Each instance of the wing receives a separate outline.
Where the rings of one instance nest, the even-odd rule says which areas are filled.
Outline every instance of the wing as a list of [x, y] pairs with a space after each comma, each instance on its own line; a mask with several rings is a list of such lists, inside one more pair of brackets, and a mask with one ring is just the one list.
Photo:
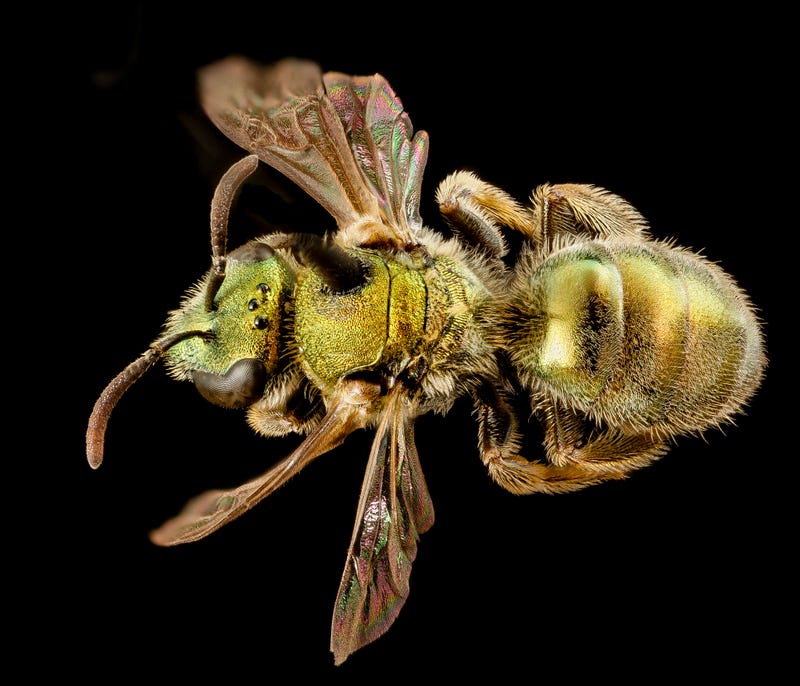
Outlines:
[[410, 119], [392, 88], [382, 76], [356, 77], [331, 72], [324, 75], [326, 91], [344, 125], [357, 162], [379, 204], [385, 220], [397, 229], [399, 238], [406, 243], [411, 243], [422, 223], [419, 213], [421, 183], [428, 152], [428, 138], [425, 132], [414, 133]]
[[396, 619], [408, 595], [411, 566], [416, 556], [418, 537], [432, 526], [434, 518], [433, 507], [421, 469], [413, 435], [414, 416], [397, 386], [388, 397], [374, 440], [362, 488], [354, 531], [333, 614], [331, 648], [337, 665], [345, 661], [350, 654], [384, 634]]
[[205, 537], [241, 515], [273, 492], [300, 471], [314, 459], [338, 446], [353, 431], [366, 425], [370, 410], [370, 401], [377, 397], [380, 390], [365, 382], [351, 381], [341, 384], [332, 397], [327, 414], [295, 451], [264, 474], [234, 489], [208, 491], [191, 500], [179, 514], [151, 533], [150, 538], [156, 545], [169, 546], [194, 541]]
[[220, 130], [233, 141], [285, 175], [306, 191], [334, 217], [340, 230], [373, 222], [383, 223], [387, 239], [397, 248], [414, 242], [415, 231], [420, 227], [419, 200], [421, 180], [427, 156], [427, 136], [424, 132], [414, 133], [409, 119], [396, 95], [382, 76], [356, 77], [333, 73], [323, 76], [314, 62], [287, 58], [271, 66], [263, 66], [240, 57], [230, 57], [202, 68], [199, 73], [200, 100], [207, 114]]

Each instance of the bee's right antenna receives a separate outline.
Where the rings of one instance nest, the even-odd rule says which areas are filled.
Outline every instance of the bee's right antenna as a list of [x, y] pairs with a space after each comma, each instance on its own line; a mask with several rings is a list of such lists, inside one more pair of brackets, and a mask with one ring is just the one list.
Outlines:
[[214, 299], [225, 277], [225, 270], [227, 259], [227, 246], [228, 224], [231, 206], [239, 189], [246, 179], [254, 173], [259, 161], [257, 155], [249, 155], [231, 166], [221, 178], [215, 190], [211, 206], [211, 237], [212, 259], [211, 275], [206, 292], [205, 303], [205, 309], [209, 312], [215, 310]]

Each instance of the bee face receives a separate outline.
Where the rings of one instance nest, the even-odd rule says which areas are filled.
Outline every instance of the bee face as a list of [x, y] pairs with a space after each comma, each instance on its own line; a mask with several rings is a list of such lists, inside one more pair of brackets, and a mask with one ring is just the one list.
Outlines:
[[209, 278], [185, 300], [183, 307], [170, 315], [166, 328], [167, 336], [194, 330], [201, 333], [184, 339], [167, 350], [165, 362], [170, 373], [175, 379], [192, 380], [206, 399], [226, 407], [247, 407], [259, 398], [270, 380], [274, 379], [280, 368], [288, 297], [293, 285], [293, 274], [284, 260], [270, 250], [261, 255], [251, 246], [246, 246], [247, 252], [242, 249], [229, 254], [226, 275], [208, 307]]

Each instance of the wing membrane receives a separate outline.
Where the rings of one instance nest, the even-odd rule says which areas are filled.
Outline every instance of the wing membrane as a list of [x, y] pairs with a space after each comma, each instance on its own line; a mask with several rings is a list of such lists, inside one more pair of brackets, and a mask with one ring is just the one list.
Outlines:
[[262, 66], [241, 57], [230, 57], [203, 68], [199, 73], [200, 100], [207, 115], [226, 136], [282, 173], [306, 191], [334, 217], [340, 230], [368, 222], [378, 222], [384, 225], [380, 235], [387, 236], [397, 248], [413, 243], [416, 230], [421, 226], [419, 211], [421, 182], [428, 151], [427, 136], [423, 131], [414, 135], [410, 120], [397, 96], [382, 76], [352, 77], [337, 73], [322, 75], [317, 64], [303, 60], [287, 59], [270, 66]]
[[336, 664], [340, 664], [353, 652], [384, 634], [396, 619], [408, 595], [411, 566], [416, 556], [418, 537], [432, 526], [434, 518], [433, 506], [424, 479], [414, 441], [413, 428], [414, 414], [399, 390], [389, 396], [376, 432], [361, 493], [355, 526], [333, 614], [331, 644]]
[[201, 104], [209, 117], [226, 136], [282, 173], [311, 195], [333, 216], [340, 228], [366, 217], [378, 218], [379, 212], [376, 200], [367, 187], [351, 152], [348, 140], [336, 111], [325, 94], [320, 68], [312, 62], [294, 59], [284, 60], [270, 67], [265, 67], [240, 57], [230, 57], [203, 68], [198, 73]]
[[410, 118], [390, 85], [382, 76], [356, 77], [334, 72], [323, 75], [327, 92], [345, 126], [356, 159], [383, 211], [387, 221], [397, 229], [399, 239], [407, 243], [413, 242], [415, 232], [422, 224], [419, 212], [421, 182], [428, 152], [428, 138], [425, 132], [414, 133]]

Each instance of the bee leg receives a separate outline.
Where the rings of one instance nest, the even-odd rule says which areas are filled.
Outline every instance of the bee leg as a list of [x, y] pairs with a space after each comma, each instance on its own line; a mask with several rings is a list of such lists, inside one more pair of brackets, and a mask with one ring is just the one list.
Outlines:
[[521, 444], [521, 438], [517, 417], [509, 401], [507, 392], [485, 382], [473, 393], [474, 411], [478, 424], [478, 445], [482, 460], [487, 465], [505, 455], [518, 452]]
[[547, 462], [530, 462], [517, 455], [508, 455], [489, 452], [482, 456], [491, 476], [499, 485], [516, 494], [547, 493], [555, 494], [577, 490], [606, 481], [625, 478], [629, 473], [659, 459], [667, 450], [666, 443], [648, 434], [625, 434], [619, 431], [596, 427], [567, 408], [559, 407], [555, 402], [543, 401], [537, 407], [537, 412], [546, 427], [544, 443]]
[[305, 381], [299, 381], [295, 378], [282, 387], [271, 392], [247, 409], [247, 422], [255, 432], [266, 437], [279, 437], [290, 433], [307, 434], [316, 425], [324, 413], [324, 406], [320, 397]]
[[454, 232], [464, 239], [482, 248], [493, 257], [501, 258], [507, 254], [508, 248], [499, 227], [504, 224], [526, 234], [531, 221], [531, 214], [505, 192], [481, 180], [471, 172], [459, 171], [448, 176], [437, 188], [436, 199], [443, 219]]
[[533, 220], [526, 235], [538, 243], [548, 242], [555, 236], [567, 234], [588, 236], [593, 238], [632, 237], [642, 236], [648, 234], [648, 224], [645, 218], [628, 202], [604, 189], [589, 185], [575, 184], [550, 185], [546, 183], [536, 188], [532, 194]]

